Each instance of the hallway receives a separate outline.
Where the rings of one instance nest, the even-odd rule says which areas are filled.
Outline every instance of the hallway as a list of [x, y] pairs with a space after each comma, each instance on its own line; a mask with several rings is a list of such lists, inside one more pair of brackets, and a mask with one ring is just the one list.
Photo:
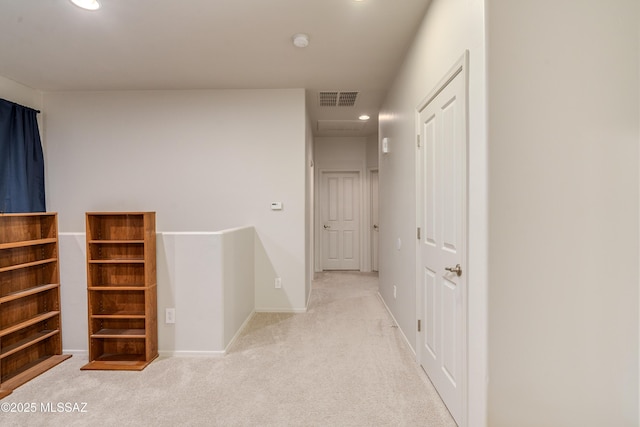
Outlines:
[[[36, 413], [1, 413], [0, 419], [3, 426], [82, 426], [86, 425], [155, 426], [422, 426], [456, 426], [397, 329], [393, 324], [378, 295], [378, 279], [376, 274], [353, 272], [324, 272], [314, 281], [309, 311], [303, 314], [256, 313], [226, 356], [219, 358], [195, 358], [161, 357], [141, 372], [103, 371], [79, 371], [87, 357], [77, 355], [19, 388], [1, 403], [36, 403]], [[85, 412], [43, 413], [41, 404], [49, 402], [86, 403]]]

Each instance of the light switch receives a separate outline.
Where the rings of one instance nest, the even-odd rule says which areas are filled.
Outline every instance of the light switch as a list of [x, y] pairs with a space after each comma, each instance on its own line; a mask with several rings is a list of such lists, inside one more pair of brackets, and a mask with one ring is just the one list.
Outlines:
[[388, 153], [389, 151], [389, 139], [386, 137], [382, 139], [382, 145], [381, 143], [382, 152], [384, 153]]
[[271, 205], [271, 209], [274, 210], [282, 210], [283, 208], [282, 202], [272, 202]]

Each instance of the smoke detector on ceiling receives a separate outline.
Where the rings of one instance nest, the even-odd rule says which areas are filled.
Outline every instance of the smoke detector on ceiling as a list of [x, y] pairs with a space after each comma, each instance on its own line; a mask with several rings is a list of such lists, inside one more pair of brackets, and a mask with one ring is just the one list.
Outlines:
[[83, 9], [88, 10], [96, 10], [100, 8], [100, 3], [96, 0], [70, 0], [73, 4]]
[[300, 34], [296, 34], [292, 37], [294, 46], [301, 48], [304, 48], [308, 46], [309, 42], [309, 36], [306, 34], [298, 33]]

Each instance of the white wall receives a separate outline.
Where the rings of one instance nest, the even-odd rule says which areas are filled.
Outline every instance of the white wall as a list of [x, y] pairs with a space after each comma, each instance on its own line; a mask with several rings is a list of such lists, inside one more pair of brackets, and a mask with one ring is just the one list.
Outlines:
[[[282, 90], [67, 92], [44, 93], [43, 108], [46, 112], [47, 180], [48, 209], [59, 212], [60, 232], [84, 232], [84, 213], [88, 211], [157, 211], [157, 232], [214, 231], [248, 225], [255, 225], [261, 250], [256, 275], [256, 307], [268, 310], [288, 311], [305, 310], [307, 279], [305, 275], [305, 94], [303, 89]], [[281, 211], [271, 211], [270, 203], [281, 200], [285, 208]], [[282, 277], [282, 289], [274, 289], [275, 276]]]
[[[415, 350], [416, 340], [416, 225], [415, 113], [418, 105], [438, 83], [445, 74], [464, 54], [465, 50], [469, 51], [469, 178], [468, 303], [469, 408], [468, 413], [469, 425], [484, 425], [486, 416], [486, 364], [487, 232], [487, 150], [486, 129], [484, 0], [433, 0], [412, 46], [381, 109], [379, 138], [389, 137], [390, 150], [389, 154], [380, 154], [379, 167], [380, 189], [380, 241], [379, 264], [380, 292], [410, 344]], [[393, 285], [397, 285], [397, 298], [393, 297]], [[397, 250], [398, 239], [402, 247]]]
[[[86, 233], [70, 233], [60, 232], [59, 237], [59, 257], [62, 333], [62, 348], [64, 353], [71, 353], [88, 354], [88, 313], [87, 290], [86, 259]], [[164, 319], [159, 319], [159, 323]]]
[[[157, 234], [157, 256], [158, 338], [159, 352], [163, 355], [201, 355], [210, 356], [216, 354], [222, 354], [224, 349], [225, 321], [224, 269], [222, 240], [217, 233], [166, 232]], [[175, 308], [176, 324], [165, 324], [165, 308]], [[246, 270], [253, 270], [247, 265]], [[207, 266], [208, 270], [201, 267]]]
[[253, 251], [255, 240], [255, 229], [251, 227], [245, 227], [216, 233], [221, 243], [222, 286], [223, 300], [223, 348], [226, 350], [241, 331], [243, 327], [253, 314], [255, 305], [255, 256]]
[[639, 100], [639, 6], [636, 0], [561, 2], [553, 0], [489, 0], [488, 5], [488, 41], [490, 181], [489, 412], [490, 426], [638, 426], [638, 336]]
[[[227, 348], [254, 311], [254, 241], [255, 231], [252, 226], [209, 233], [173, 232], [158, 234], [158, 261], [164, 268], [158, 270], [158, 275], [159, 351], [167, 355], [203, 355], [222, 354]], [[164, 321], [165, 308], [176, 308], [176, 323], [167, 325]], [[200, 268], [204, 265], [209, 266], [210, 270]]]
[[[157, 294], [158, 316], [158, 344], [160, 355], [193, 356], [210, 356], [223, 354], [254, 311], [255, 295], [254, 241], [256, 232], [252, 226], [217, 232], [166, 232], [157, 234]], [[87, 355], [88, 347], [86, 272], [86, 248], [85, 233], [59, 233], [60, 261], [63, 352]], [[176, 312], [176, 324], [165, 324], [165, 308], [174, 308]]]
[[378, 145], [378, 137], [377, 133], [366, 137], [366, 165], [367, 169], [378, 169], [378, 162], [379, 158], [378, 151], [379, 150]]
[[19, 104], [38, 110], [42, 110], [42, 92], [28, 87], [4, 77], [0, 76], [0, 98]]
[[312, 132], [312, 126], [308, 114], [306, 120], [306, 143], [305, 186], [306, 190], [305, 195], [305, 225], [306, 232], [305, 239], [305, 249], [306, 257], [305, 276], [307, 277], [306, 290], [306, 295], [307, 307], [311, 294], [311, 285], [315, 271], [314, 267], [315, 253], [315, 167], [314, 154], [314, 138]]
[[343, 169], [364, 170], [366, 166], [367, 156], [367, 137], [315, 137], [315, 160], [316, 168], [335, 169]]

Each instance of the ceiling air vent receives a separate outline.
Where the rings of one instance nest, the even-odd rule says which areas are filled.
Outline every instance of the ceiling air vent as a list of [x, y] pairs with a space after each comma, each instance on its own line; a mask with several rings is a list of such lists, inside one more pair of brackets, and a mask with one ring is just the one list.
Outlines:
[[339, 92], [330, 92], [324, 91], [326, 92], [319, 92], [319, 105], [322, 107], [332, 107], [337, 105], [338, 93]]
[[324, 107], [352, 107], [355, 105], [357, 98], [359, 92], [355, 91], [323, 91], [319, 93], [319, 106]]
[[340, 93], [338, 97], [338, 106], [343, 107], [351, 107], [355, 105], [356, 100], [358, 93], [359, 92], [351, 91], [349, 92], [340, 92]]

